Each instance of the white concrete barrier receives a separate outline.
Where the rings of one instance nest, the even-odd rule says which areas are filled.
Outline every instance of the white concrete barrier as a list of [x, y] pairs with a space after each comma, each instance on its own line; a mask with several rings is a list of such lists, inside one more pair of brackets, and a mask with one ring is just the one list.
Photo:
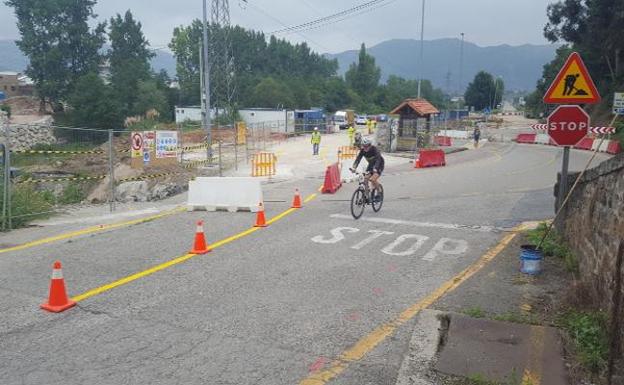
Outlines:
[[550, 142], [550, 138], [548, 134], [537, 134], [536, 136], [535, 143], [538, 144], [543, 144], [548, 145]]
[[439, 131], [438, 135], [443, 136], [447, 136], [456, 139], [467, 139], [469, 138], [471, 134], [467, 131], [457, 130], [442, 130], [440, 131]]
[[260, 180], [256, 178], [248, 177], [199, 177], [189, 182], [189, 187], [187, 207], [188, 211], [200, 210], [215, 211], [219, 209], [234, 212], [241, 210], [256, 212], [259, 210], [259, 203], [263, 201], [263, 195]]

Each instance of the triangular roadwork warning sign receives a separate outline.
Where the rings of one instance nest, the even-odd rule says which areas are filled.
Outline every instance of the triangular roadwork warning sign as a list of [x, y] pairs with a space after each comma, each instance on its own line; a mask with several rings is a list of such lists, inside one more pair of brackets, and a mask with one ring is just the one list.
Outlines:
[[569, 57], [545, 95], [543, 101], [548, 104], [592, 104], [599, 103], [601, 98], [589, 73], [578, 52], [573, 52]]

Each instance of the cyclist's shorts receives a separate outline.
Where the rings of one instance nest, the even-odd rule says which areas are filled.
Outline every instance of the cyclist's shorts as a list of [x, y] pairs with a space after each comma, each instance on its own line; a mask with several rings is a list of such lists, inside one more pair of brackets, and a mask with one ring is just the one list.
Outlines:
[[[385, 166], [385, 162], [382, 162], [380, 166], [377, 171], [379, 172], [377, 173], [381, 176], [383, 172]], [[373, 164], [369, 164], [366, 171], [372, 174], [373, 172], [374, 166]]]

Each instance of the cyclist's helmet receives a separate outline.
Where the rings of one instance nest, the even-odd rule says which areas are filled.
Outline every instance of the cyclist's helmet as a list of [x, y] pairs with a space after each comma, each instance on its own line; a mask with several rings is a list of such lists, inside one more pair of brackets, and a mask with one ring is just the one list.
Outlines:
[[368, 138], [363, 138], [362, 143], [363, 146], [370, 146], [372, 143], [370, 139]]

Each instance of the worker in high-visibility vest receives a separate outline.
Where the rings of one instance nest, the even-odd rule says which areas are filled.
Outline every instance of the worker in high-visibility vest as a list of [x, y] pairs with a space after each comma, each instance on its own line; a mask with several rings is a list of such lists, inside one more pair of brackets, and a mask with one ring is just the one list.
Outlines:
[[352, 146], [353, 146], [354, 140], [355, 129], [353, 125], [349, 125], [349, 127], [347, 131], [348, 133], [349, 141], [349, 145]]
[[376, 130], [377, 124], [377, 120], [375, 119], [373, 119], [371, 123], [372, 123], [372, 130], [371, 134], [373, 134]]
[[321, 135], [319, 131], [318, 132], [318, 127], [315, 127], [313, 132], [312, 133], [311, 143], [313, 146], [313, 155], [317, 155], [319, 154], [319, 150], [321, 139]]
[[366, 122], [368, 133], [369, 135], [372, 134], [372, 121], [369, 117]]

